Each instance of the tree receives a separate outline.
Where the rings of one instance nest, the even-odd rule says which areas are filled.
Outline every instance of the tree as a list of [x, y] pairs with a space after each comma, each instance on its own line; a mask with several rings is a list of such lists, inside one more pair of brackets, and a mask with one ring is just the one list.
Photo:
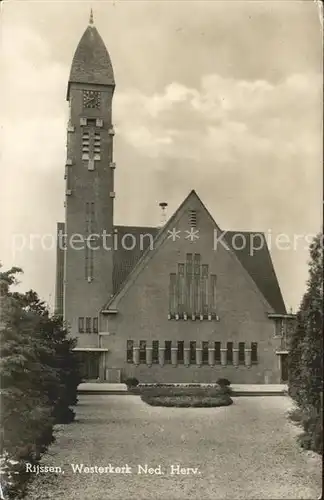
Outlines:
[[305, 432], [304, 441], [305, 446], [321, 452], [322, 446], [322, 432], [321, 428], [322, 418], [323, 368], [323, 233], [317, 235], [310, 247], [309, 276], [307, 283], [307, 288], [297, 315], [297, 326], [292, 338], [289, 359], [289, 392], [298, 405], [303, 415], [303, 423]]
[[[45, 303], [39, 299], [37, 293], [31, 290], [25, 293], [11, 292], [10, 287], [18, 283], [17, 276], [23, 271], [19, 268], [13, 268], [6, 272], [0, 272], [0, 297], [1, 355], [0, 366], [1, 388], [1, 430], [1, 455], [14, 459], [18, 464], [20, 482], [25, 480], [24, 461], [32, 462], [37, 461], [53, 439], [53, 424], [58, 423], [68, 423], [74, 419], [74, 413], [70, 407], [77, 402], [77, 387], [80, 382], [77, 359], [73, 351], [75, 340], [68, 337], [67, 332], [63, 327], [62, 319], [55, 316], [51, 316]], [[13, 494], [18, 494], [14, 489]]]

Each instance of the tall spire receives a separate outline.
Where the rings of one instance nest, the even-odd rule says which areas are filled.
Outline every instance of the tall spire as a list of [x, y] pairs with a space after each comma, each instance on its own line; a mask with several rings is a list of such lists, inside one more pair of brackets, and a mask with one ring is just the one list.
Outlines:
[[109, 54], [102, 39], [93, 23], [93, 12], [91, 8], [89, 23], [78, 45], [73, 58], [68, 85], [67, 99], [69, 99], [69, 91], [71, 83], [84, 83], [106, 85], [115, 87], [113, 70]]
[[92, 25], [94, 21], [93, 20], [93, 11], [91, 7], [90, 13], [89, 24]]

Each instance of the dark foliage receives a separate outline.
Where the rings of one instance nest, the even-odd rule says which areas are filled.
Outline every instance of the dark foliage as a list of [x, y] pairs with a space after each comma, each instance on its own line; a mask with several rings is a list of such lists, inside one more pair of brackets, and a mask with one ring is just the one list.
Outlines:
[[223, 387], [232, 385], [231, 384], [231, 383], [228, 379], [224, 378], [219, 378], [221, 379], [218, 379], [216, 383], [220, 386]]
[[126, 378], [125, 384], [128, 385], [126, 386], [130, 388], [134, 387], [137, 387], [139, 383], [138, 379], [134, 377], [132, 377], [127, 379]]
[[212, 396], [200, 395], [193, 396], [185, 395], [157, 395], [155, 396], [147, 394], [142, 394], [141, 397], [142, 401], [152, 406], [176, 407], [180, 408], [189, 407], [195, 408], [228, 406], [232, 404], [233, 402], [229, 395], [225, 394], [220, 394]]
[[197, 386], [193, 387], [186, 387], [188, 386], [178, 387], [166, 386], [142, 387], [140, 386], [136, 388], [136, 393], [147, 396], [152, 397], [188, 397], [207, 398], [211, 398], [229, 394], [228, 387], [222, 387], [218, 386], [212, 387]]
[[301, 421], [304, 431], [301, 441], [303, 447], [321, 453], [323, 448], [322, 435], [322, 408], [323, 386], [323, 234], [319, 234], [314, 240], [310, 249], [309, 276], [306, 292], [303, 297], [297, 316], [296, 328], [292, 335], [290, 346], [289, 361], [289, 394], [296, 402], [301, 413]]
[[74, 419], [74, 411], [69, 407], [77, 403], [77, 387], [80, 381], [79, 371], [75, 355], [72, 350], [75, 345], [75, 340], [68, 337], [61, 318], [50, 315], [46, 304], [40, 300], [34, 290], [23, 294], [10, 291], [10, 286], [17, 283], [17, 275], [22, 271], [18, 268], [13, 268], [9, 271], [0, 273], [0, 300], [1, 360], [0, 367], [1, 389], [1, 428], [0, 443], [2, 460], [1, 465], [5, 470], [3, 485], [8, 497], [18, 498], [28, 475], [25, 471], [25, 462], [36, 463], [53, 439], [53, 424], [58, 423], [68, 423]]

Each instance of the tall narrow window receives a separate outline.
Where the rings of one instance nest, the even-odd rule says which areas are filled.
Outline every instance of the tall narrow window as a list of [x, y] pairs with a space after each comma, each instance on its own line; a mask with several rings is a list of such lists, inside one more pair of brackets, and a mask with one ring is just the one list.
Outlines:
[[203, 343], [202, 341], [202, 363], [204, 364], [208, 364], [208, 353], [209, 343], [208, 341], [204, 341]]
[[193, 313], [196, 314], [200, 313], [200, 299], [199, 295], [200, 281], [200, 262], [201, 258], [200, 254], [194, 254], [194, 270], [193, 291]]
[[86, 202], [85, 227], [85, 231], [86, 239], [84, 247], [85, 251], [85, 278], [92, 280], [94, 273], [94, 251], [93, 247], [97, 247], [97, 244], [94, 237], [89, 238], [93, 234], [95, 226], [95, 206], [93, 202]]
[[256, 342], [252, 342], [251, 345], [251, 363], [254, 364], [258, 363], [258, 355], [257, 348], [258, 346]]
[[239, 342], [239, 364], [245, 364], [245, 343], [243, 342]]
[[66, 181], [66, 190], [67, 192], [71, 190], [70, 175], [70, 168], [72, 167], [66, 166], [65, 169], [65, 173], [64, 178]]
[[86, 333], [91, 333], [91, 317], [86, 317]]
[[187, 253], [189, 254], [186, 254], [186, 274], [191, 276], [192, 274], [193, 259], [193, 255], [191, 253]]
[[134, 341], [130, 340], [127, 340], [127, 363], [133, 363], [133, 357]]
[[85, 247], [85, 278], [87, 279], [89, 276], [89, 249], [86, 244]]
[[[89, 272], [90, 278], [93, 278], [94, 274], [94, 248], [92, 248], [97, 246], [97, 245], [92, 236], [91, 243], [91, 247], [89, 251], [90, 263], [89, 268]], [[95, 206], [93, 202], [91, 202], [90, 209], [90, 227], [91, 235], [94, 231], [95, 221]]]
[[196, 343], [195, 341], [191, 341], [190, 344], [190, 362], [191, 364], [195, 364], [196, 362]]
[[276, 319], [275, 322], [275, 336], [278, 337], [282, 337], [283, 335], [283, 320], [281, 319]]
[[221, 343], [219, 342], [215, 342], [215, 361], [216, 363], [220, 363], [221, 361]]
[[78, 320], [78, 329], [79, 333], [84, 333], [84, 317], [79, 317]]
[[177, 292], [176, 288], [177, 280], [176, 275], [177, 274], [173, 273], [171, 274], [170, 275], [170, 285], [169, 298], [170, 302], [169, 307], [171, 315], [172, 314], [178, 313], [176, 305]]
[[[91, 248], [89, 250], [89, 274], [88, 278], [92, 279], [94, 274], [94, 250], [95, 249]], [[92, 239], [90, 244], [89, 242], [89, 245], [94, 245], [94, 243]]]
[[95, 228], [95, 203], [93, 202], [91, 202], [90, 207], [90, 232], [93, 233]]
[[152, 362], [154, 363], [158, 363], [159, 361], [159, 341], [155, 340], [153, 341], [152, 342]]
[[[87, 238], [90, 233], [91, 229], [90, 228], [90, 203], [86, 202], [85, 207], [85, 234]], [[88, 279], [89, 275], [89, 249], [87, 244], [84, 245], [85, 255], [85, 278]]]
[[182, 264], [184, 263], [178, 264], [178, 305], [179, 313], [184, 313], [185, 311], [185, 292], [184, 271], [184, 264]]
[[165, 341], [165, 351], [164, 355], [165, 357], [164, 359], [165, 363], [171, 363], [171, 350], [172, 342], [170, 341]]
[[204, 316], [208, 314], [208, 265], [202, 265], [201, 286], [201, 312]]
[[85, 228], [86, 241], [84, 246], [85, 252], [85, 278], [89, 280], [93, 279], [94, 271], [94, 251], [93, 247], [97, 246], [95, 239], [92, 235], [94, 231], [95, 221], [95, 207], [93, 202], [87, 202], [86, 205]]
[[200, 269], [201, 255], [199, 254], [194, 254], [194, 274], [196, 275], [200, 275]]
[[182, 341], [178, 341], [177, 358], [178, 363], [180, 363], [180, 364], [184, 362], [184, 342]]
[[86, 234], [89, 234], [91, 231], [89, 224], [90, 224], [90, 203], [86, 202], [85, 207], [85, 230]]
[[139, 359], [140, 363], [146, 363], [146, 341], [142, 340], [140, 340], [139, 349]]
[[227, 364], [233, 364], [233, 342], [227, 342]]
[[217, 276], [215, 275], [210, 275], [210, 308], [212, 313], [216, 313], [216, 288]]
[[191, 254], [187, 254], [186, 257], [186, 312], [190, 314], [194, 312], [193, 310], [192, 303], [192, 293], [193, 265], [193, 255]]
[[98, 333], [98, 317], [94, 317], [93, 320], [93, 333]]

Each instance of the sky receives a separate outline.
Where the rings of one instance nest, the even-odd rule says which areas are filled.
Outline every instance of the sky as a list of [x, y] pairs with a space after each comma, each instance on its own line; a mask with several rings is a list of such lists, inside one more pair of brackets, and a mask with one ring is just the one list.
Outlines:
[[[5, 269], [13, 265], [23, 267], [20, 290], [34, 289], [52, 306], [54, 302], [55, 278], [55, 242], [56, 222], [64, 220], [64, 168], [66, 156], [66, 127], [68, 115], [66, 88], [73, 54], [88, 23], [90, 8], [93, 7], [95, 24], [110, 53], [116, 82], [113, 110], [115, 128], [114, 159], [117, 164], [115, 176], [115, 224], [157, 226], [161, 219], [159, 202], [166, 200], [170, 217], [192, 188], [196, 191], [222, 230], [261, 231], [272, 237], [269, 247], [286, 306], [296, 311], [304, 291], [307, 278], [308, 244], [312, 235], [320, 230], [322, 222], [322, 32], [318, 5], [314, 1], [274, 0], [255, 1], [117, 0], [113, 1], [9, 1], [1, 2], [0, 68], [1, 74], [0, 133], [0, 259]], [[285, 233], [286, 244], [273, 244], [274, 238]]]

